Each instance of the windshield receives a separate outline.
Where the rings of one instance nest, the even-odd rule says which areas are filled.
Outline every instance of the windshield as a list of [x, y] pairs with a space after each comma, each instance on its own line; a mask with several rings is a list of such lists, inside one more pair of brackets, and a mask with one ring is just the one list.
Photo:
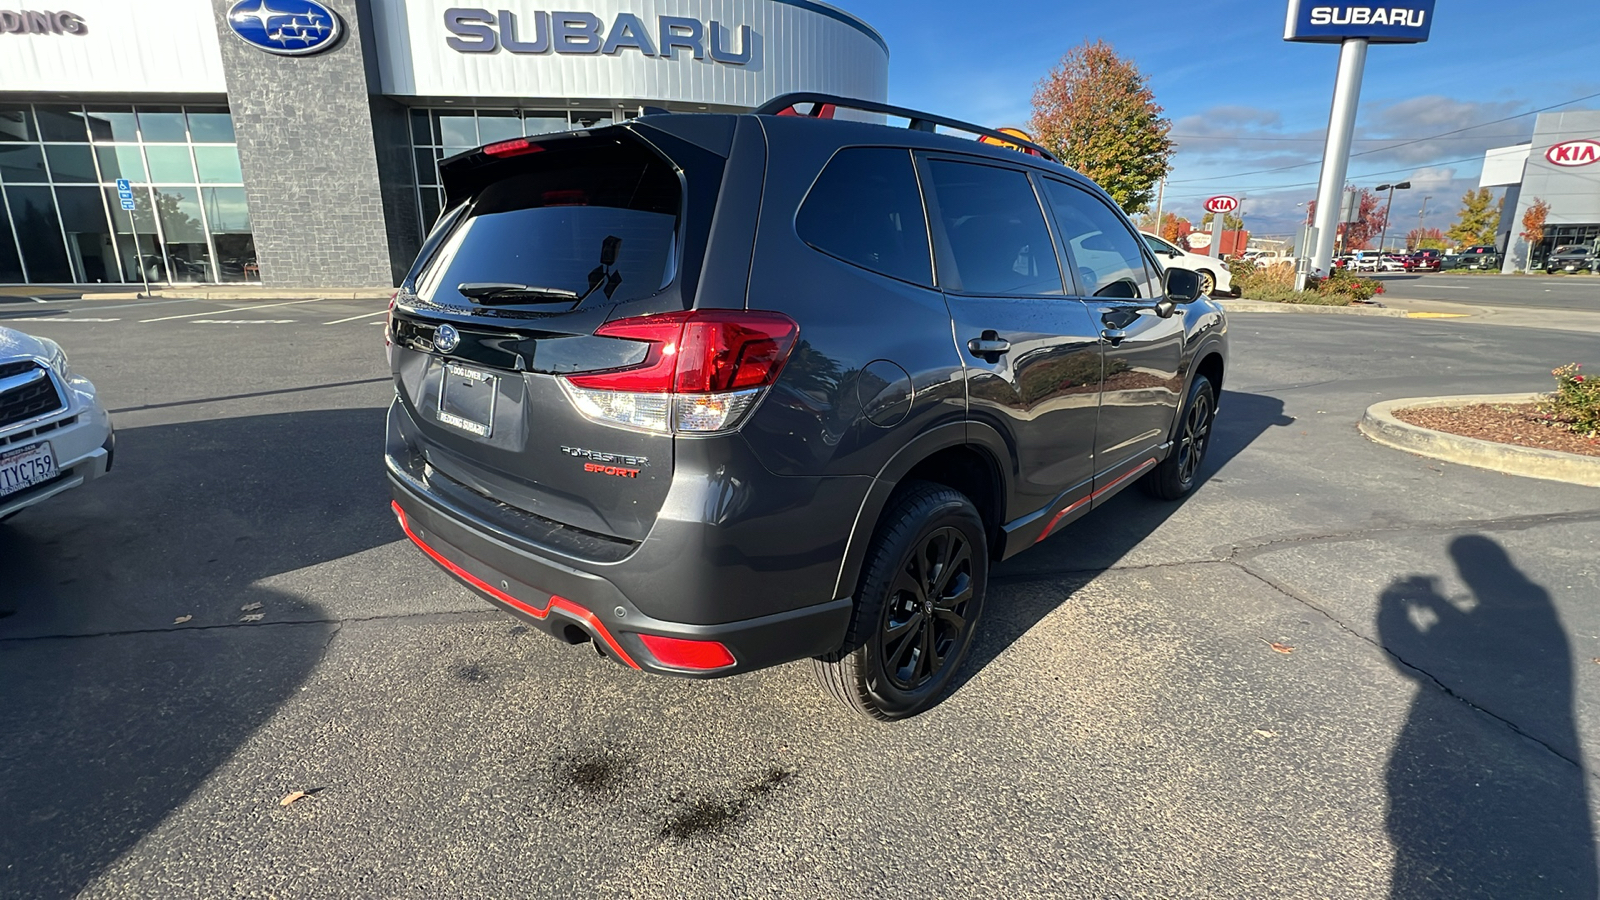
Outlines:
[[[593, 148], [581, 154], [567, 152], [532, 161], [535, 167], [486, 186], [417, 279], [417, 295], [424, 301], [456, 307], [472, 303], [458, 288], [464, 284], [476, 285], [481, 302], [494, 302], [494, 295], [484, 293], [484, 284], [571, 292], [580, 297], [624, 301], [650, 296], [670, 284], [676, 273], [677, 230], [681, 193], [678, 178], [666, 163], [640, 147]], [[512, 303], [527, 300], [529, 295], [506, 294]]]

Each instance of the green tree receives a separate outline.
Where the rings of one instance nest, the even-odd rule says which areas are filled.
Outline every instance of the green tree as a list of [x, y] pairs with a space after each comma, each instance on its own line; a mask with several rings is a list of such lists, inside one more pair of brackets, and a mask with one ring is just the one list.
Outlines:
[[1443, 233], [1437, 228], [1417, 228], [1412, 230], [1407, 234], [1406, 245], [1408, 250], [1431, 249], [1443, 250], [1448, 246]]
[[1109, 43], [1099, 40], [1073, 47], [1035, 88], [1031, 127], [1039, 143], [1052, 151], [1065, 163], [1101, 185], [1123, 209], [1133, 214], [1145, 209], [1153, 199], [1157, 182], [1169, 172], [1173, 145], [1169, 137], [1171, 123], [1155, 100], [1146, 78], [1132, 61], [1119, 57]]
[[1492, 205], [1493, 193], [1488, 187], [1469, 191], [1462, 197], [1462, 207], [1455, 224], [1444, 234], [1450, 241], [1461, 246], [1489, 245], [1494, 243], [1500, 217], [1500, 208]]

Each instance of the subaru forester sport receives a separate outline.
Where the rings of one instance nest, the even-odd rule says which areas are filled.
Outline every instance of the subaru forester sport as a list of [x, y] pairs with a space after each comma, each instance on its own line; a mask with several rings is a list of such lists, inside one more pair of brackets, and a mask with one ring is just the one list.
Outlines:
[[[441, 567], [494, 603], [565, 642], [591, 642], [604, 655], [630, 668], [690, 677], [725, 676], [810, 657], [827, 692], [874, 719], [902, 719], [932, 706], [951, 683], [983, 615], [989, 565], [1035, 545], [1135, 481], [1169, 501], [1192, 490], [1208, 445], [1227, 359], [1226, 319], [1189, 271], [1163, 268], [1105, 192], [1021, 138], [915, 111], [821, 95], [785, 95], [749, 115], [647, 113], [617, 126], [496, 142], [441, 163], [447, 204], [393, 302], [387, 333], [396, 395], [387, 420], [386, 467], [404, 533]], [[910, 121], [905, 128], [835, 117], [843, 108]], [[994, 145], [935, 131], [937, 126], [990, 137]]]

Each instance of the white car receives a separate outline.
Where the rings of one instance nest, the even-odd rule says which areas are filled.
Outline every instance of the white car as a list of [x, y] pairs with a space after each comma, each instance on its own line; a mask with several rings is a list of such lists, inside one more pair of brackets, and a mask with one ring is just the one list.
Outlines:
[[1201, 275], [1201, 291], [1207, 296], [1232, 294], [1231, 273], [1224, 261], [1183, 250], [1157, 236], [1140, 232], [1151, 250], [1164, 266], [1189, 269]]
[[54, 342], [0, 326], [0, 520], [109, 472], [114, 452], [114, 433], [108, 414], [98, 400], [93, 383], [71, 371], [65, 352]]

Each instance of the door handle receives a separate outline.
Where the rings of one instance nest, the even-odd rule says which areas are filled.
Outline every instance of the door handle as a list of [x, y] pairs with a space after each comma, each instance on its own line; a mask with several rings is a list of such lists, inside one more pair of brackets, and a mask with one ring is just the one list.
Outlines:
[[1120, 329], [1105, 329], [1100, 334], [1101, 340], [1106, 343], [1114, 347], [1119, 346], [1122, 341], [1127, 337], [1127, 331]]
[[994, 363], [998, 356], [1008, 353], [1011, 347], [1010, 342], [999, 337], [996, 331], [989, 330], [983, 332], [982, 336], [968, 341], [967, 346], [972, 355]]

